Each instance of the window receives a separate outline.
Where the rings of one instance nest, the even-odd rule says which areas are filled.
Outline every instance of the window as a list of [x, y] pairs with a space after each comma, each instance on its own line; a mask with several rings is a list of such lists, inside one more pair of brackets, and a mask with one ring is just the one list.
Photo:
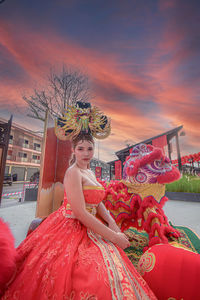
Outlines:
[[21, 162], [27, 162], [28, 160], [27, 153], [21, 152], [19, 152], [18, 155], [20, 159], [18, 160]]
[[8, 149], [7, 156], [7, 160], [12, 160], [12, 152], [14, 152], [10, 149]]
[[23, 142], [23, 147], [25, 148], [29, 148], [29, 140], [24, 139]]
[[27, 158], [27, 153], [25, 153], [20, 152], [19, 151], [18, 156], [22, 158]]
[[34, 143], [34, 150], [40, 151], [40, 144], [36, 143]]
[[40, 156], [32, 154], [34, 155], [32, 155], [32, 159], [35, 163], [39, 163], [40, 160]]
[[13, 144], [13, 135], [10, 135], [9, 139], [9, 143], [12, 144]]

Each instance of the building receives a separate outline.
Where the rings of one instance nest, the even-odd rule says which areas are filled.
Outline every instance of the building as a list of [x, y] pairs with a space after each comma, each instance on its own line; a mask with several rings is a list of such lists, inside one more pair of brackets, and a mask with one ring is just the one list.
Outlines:
[[[122, 175], [121, 177], [122, 170], [120, 170], [120, 176], [115, 176], [117, 175], [116, 172], [117, 174], [116, 169], [116, 165], [119, 160], [117, 159], [112, 161], [111, 161], [107, 163], [109, 165], [110, 173], [110, 180], [114, 180], [121, 179]], [[120, 164], [121, 166], [121, 163]]]
[[101, 168], [101, 179], [109, 180], [110, 178], [110, 165], [98, 159], [94, 158], [93, 158], [90, 163], [90, 167], [93, 172], [97, 175], [96, 168], [99, 167]]
[[[42, 144], [43, 139], [42, 135], [34, 133], [34, 132], [14, 123], [12, 123], [9, 142], [8, 150], [6, 163], [5, 174], [10, 174], [13, 176], [13, 180], [20, 181], [29, 181], [31, 176], [40, 169], [40, 164]], [[0, 123], [7, 122], [2, 118], [0, 118]]]
[[110, 165], [111, 175], [111, 179], [121, 179], [122, 177], [123, 170], [123, 166], [127, 156], [129, 156], [130, 152], [131, 152], [132, 148], [142, 143], [146, 144], [150, 144], [154, 146], [162, 148], [166, 153], [170, 159], [171, 161], [172, 146], [172, 142], [175, 138], [176, 148], [176, 150], [178, 162], [178, 166], [180, 170], [182, 169], [181, 158], [180, 148], [179, 143], [179, 136], [181, 136], [185, 135], [185, 131], [179, 132], [183, 129], [183, 125], [180, 126], [175, 128], [156, 136], [150, 138], [139, 143], [132, 145], [129, 146], [123, 149], [116, 152], [115, 151], [115, 155], [119, 158], [118, 159], [107, 163]]

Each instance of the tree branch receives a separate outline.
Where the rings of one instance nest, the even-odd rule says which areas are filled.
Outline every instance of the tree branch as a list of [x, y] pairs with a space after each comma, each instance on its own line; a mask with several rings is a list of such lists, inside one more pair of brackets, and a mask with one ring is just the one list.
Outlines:
[[47, 109], [52, 117], [55, 118], [63, 115], [65, 109], [70, 105], [74, 104], [78, 101], [88, 101], [90, 97], [90, 90], [88, 81], [88, 77], [80, 72], [80, 70], [69, 68], [64, 65], [61, 73], [57, 73], [52, 69], [47, 77], [47, 83], [45, 88], [41, 90], [35, 89], [33, 90], [33, 94], [29, 96], [23, 95], [23, 100], [28, 104], [29, 110], [27, 115], [33, 118], [45, 121], [45, 113]]

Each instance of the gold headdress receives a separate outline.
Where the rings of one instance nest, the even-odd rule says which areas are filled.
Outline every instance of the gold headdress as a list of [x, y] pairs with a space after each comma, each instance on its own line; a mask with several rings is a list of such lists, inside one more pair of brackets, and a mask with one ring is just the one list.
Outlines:
[[65, 112], [63, 117], [59, 117], [55, 122], [55, 133], [58, 138], [62, 140], [67, 140], [72, 139], [80, 133], [82, 132], [91, 134], [94, 137], [98, 139], [103, 139], [107, 137], [110, 133], [111, 128], [110, 124], [110, 120], [96, 107], [91, 107], [90, 103], [81, 102], [77, 101], [75, 105], [69, 106]]

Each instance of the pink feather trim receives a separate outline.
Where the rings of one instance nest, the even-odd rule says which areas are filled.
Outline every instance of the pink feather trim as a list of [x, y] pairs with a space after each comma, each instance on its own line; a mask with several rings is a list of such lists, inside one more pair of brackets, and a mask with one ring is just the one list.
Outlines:
[[15, 241], [10, 229], [8, 225], [0, 218], [0, 295], [2, 294], [6, 284], [10, 279], [14, 272], [15, 268], [16, 250], [14, 244]]

